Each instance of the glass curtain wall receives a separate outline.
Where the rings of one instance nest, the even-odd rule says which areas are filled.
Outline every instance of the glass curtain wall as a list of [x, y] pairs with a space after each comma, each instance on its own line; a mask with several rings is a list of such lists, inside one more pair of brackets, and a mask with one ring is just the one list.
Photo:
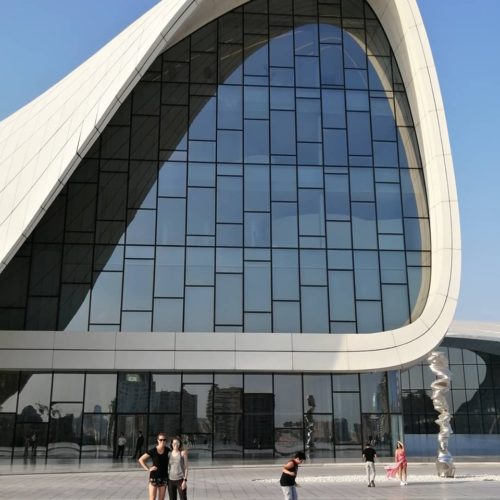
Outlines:
[[[498, 434], [500, 430], [500, 356], [492, 354], [453, 347], [439, 347], [447, 354], [452, 375], [451, 384], [451, 389], [447, 396], [450, 411], [453, 415], [451, 422], [455, 434]], [[416, 365], [409, 370], [401, 373], [404, 421], [404, 434], [428, 434], [437, 433], [439, 429], [434, 420], [438, 417], [431, 400], [432, 391], [429, 384], [434, 380], [434, 376], [425, 365]]]
[[[430, 384], [435, 378], [427, 365], [419, 364], [407, 370], [365, 374], [229, 373], [45, 373], [0, 371], [0, 456], [19, 458], [71, 457], [76, 458], [112, 458], [116, 452], [116, 439], [122, 431], [126, 438], [125, 457], [133, 457], [139, 430], [146, 436], [146, 445], [153, 445], [157, 431], [166, 431], [169, 436], [180, 435], [193, 458], [237, 458], [279, 457], [303, 449], [312, 457], [359, 458], [362, 443], [373, 442], [380, 456], [391, 456], [396, 440], [409, 435], [435, 435], [439, 430], [434, 422], [437, 416], [432, 404]], [[500, 435], [500, 356], [456, 347], [439, 347], [448, 354], [452, 373], [452, 386], [448, 396], [454, 434], [469, 435], [473, 434]]]
[[[430, 276], [430, 237], [425, 185], [415, 131], [403, 83], [391, 47], [372, 9], [362, 0], [254, 0], [206, 25], [157, 58], [112, 119], [31, 236], [0, 276], [0, 328], [15, 330], [122, 331], [375, 332], [404, 326], [419, 317], [426, 300]], [[57, 410], [68, 433], [83, 412], [76, 401], [58, 403]], [[63, 427], [50, 427], [48, 443], [56, 442]], [[282, 440], [302, 440], [302, 435], [291, 433]]]
[[250, 458], [287, 456], [298, 450], [305, 450], [310, 457], [359, 457], [363, 439], [375, 441], [380, 455], [390, 455], [392, 445], [389, 441], [391, 417], [402, 418], [388, 403], [390, 393], [387, 382], [388, 374], [341, 375], [320, 374], [164, 373], [133, 372], [123, 373], [49, 373], [0, 372], [0, 456], [26, 459], [47, 458], [82, 458], [95, 459], [116, 457], [118, 436], [123, 433], [126, 439], [124, 460], [133, 458], [139, 431], [146, 437], [146, 446], [153, 446], [157, 432], [164, 431], [170, 436], [180, 435], [192, 458]]

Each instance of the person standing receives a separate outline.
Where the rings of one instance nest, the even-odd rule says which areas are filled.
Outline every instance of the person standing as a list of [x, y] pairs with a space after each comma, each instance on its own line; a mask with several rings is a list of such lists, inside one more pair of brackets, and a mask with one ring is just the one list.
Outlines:
[[397, 441], [395, 453], [395, 463], [391, 465], [385, 467], [387, 474], [387, 478], [395, 478], [396, 474], [398, 475], [400, 482], [401, 486], [407, 486], [407, 459], [405, 447], [401, 441]]
[[183, 450], [182, 442], [180, 438], [176, 436], [172, 439], [171, 446], [171, 451], [169, 455], [169, 471], [168, 492], [170, 500], [177, 500], [177, 492], [179, 495], [179, 500], [187, 500], [187, 485], [188, 463], [188, 454], [186, 450]]
[[375, 483], [374, 481], [376, 476], [375, 463], [375, 459], [377, 456], [376, 451], [371, 444], [370, 440], [366, 445], [362, 452], [362, 456], [365, 463], [368, 487], [375, 487]]
[[298, 500], [298, 496], [296, 488], [296, 479], [299, 465], [303, 463], [306, 458], [304, 453], [298, 450], [294, 455], [282, 468], [282, 474], [280, 480], [280, 485], [282, 489], [284, 496], [285, 500]]
[[[142, 468], [149, 472], [149, 482], [148, 486], [149, 500], [164, 500], [169, 477], [168, 475], [169, 457], [170, 448], [166, 447], [167, 437], [163, 431], [157, 434], [157, 445], [146, 452], [140, 457], [138, 461]], [[148, 459], [152, 460], [153, 464], [150, 468], [146, 463]]]
[[124, 455], [124, 451], [127, 440], [123, 432], [121, 432], [118, 438], [117, 443], [117, 451], [116, 458], [119, 459], [119, 458], [123, 459]]
[[133, 459], [139, 458], [143, 454], [144, 438], [143, 434], [141, 430], [139, 430], [134, 453]]
[[38, 443], [38, 439], [37, 432], [34, 432], [31, 437], [31, 455], [32, 457], [36, 457]]

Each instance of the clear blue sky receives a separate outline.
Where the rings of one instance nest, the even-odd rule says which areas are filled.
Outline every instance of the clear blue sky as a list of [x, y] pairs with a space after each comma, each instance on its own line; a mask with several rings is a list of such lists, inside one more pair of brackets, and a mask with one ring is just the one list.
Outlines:
[[[500, 163], [499, 159], [500, 131], [500, 43], [498, 23], [500, 16], [500, 0], [417, 0], [428, 32], [439, 76], [449, 127], [460, 205], [463, 253], [461, 294], [455, 319], [500, 321]], [[131, 22], [155, 4], [159, 0], [0, 0], [0, 58], [2, 70], [0, 81], [0, 120], [40, 94], [84, 61]]]

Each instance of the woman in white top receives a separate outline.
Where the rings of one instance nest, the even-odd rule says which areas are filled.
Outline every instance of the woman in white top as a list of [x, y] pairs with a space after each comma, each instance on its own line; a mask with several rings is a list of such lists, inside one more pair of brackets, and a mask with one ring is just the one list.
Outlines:
[[179, 493], [179, 500], [187, 500], [187, 484], [188, 462], [188, 455], [187, 451], [182, 449], [182, 442], [179, 437], [173, 437], [171, 444], [171, 451], [169, 455], [169, 474], [168, 491], [170, 500], [177, 500], [177, 493]]

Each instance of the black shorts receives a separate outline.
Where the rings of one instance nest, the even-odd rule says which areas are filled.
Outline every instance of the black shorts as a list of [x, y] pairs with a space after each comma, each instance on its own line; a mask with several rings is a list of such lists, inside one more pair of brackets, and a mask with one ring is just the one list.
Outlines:
[[151, 484], [157, 487], [162, 487], [167, 486], [168, 482], [168, 478], [164, 477], [150, 477], [149, 480], [150, 484]]

